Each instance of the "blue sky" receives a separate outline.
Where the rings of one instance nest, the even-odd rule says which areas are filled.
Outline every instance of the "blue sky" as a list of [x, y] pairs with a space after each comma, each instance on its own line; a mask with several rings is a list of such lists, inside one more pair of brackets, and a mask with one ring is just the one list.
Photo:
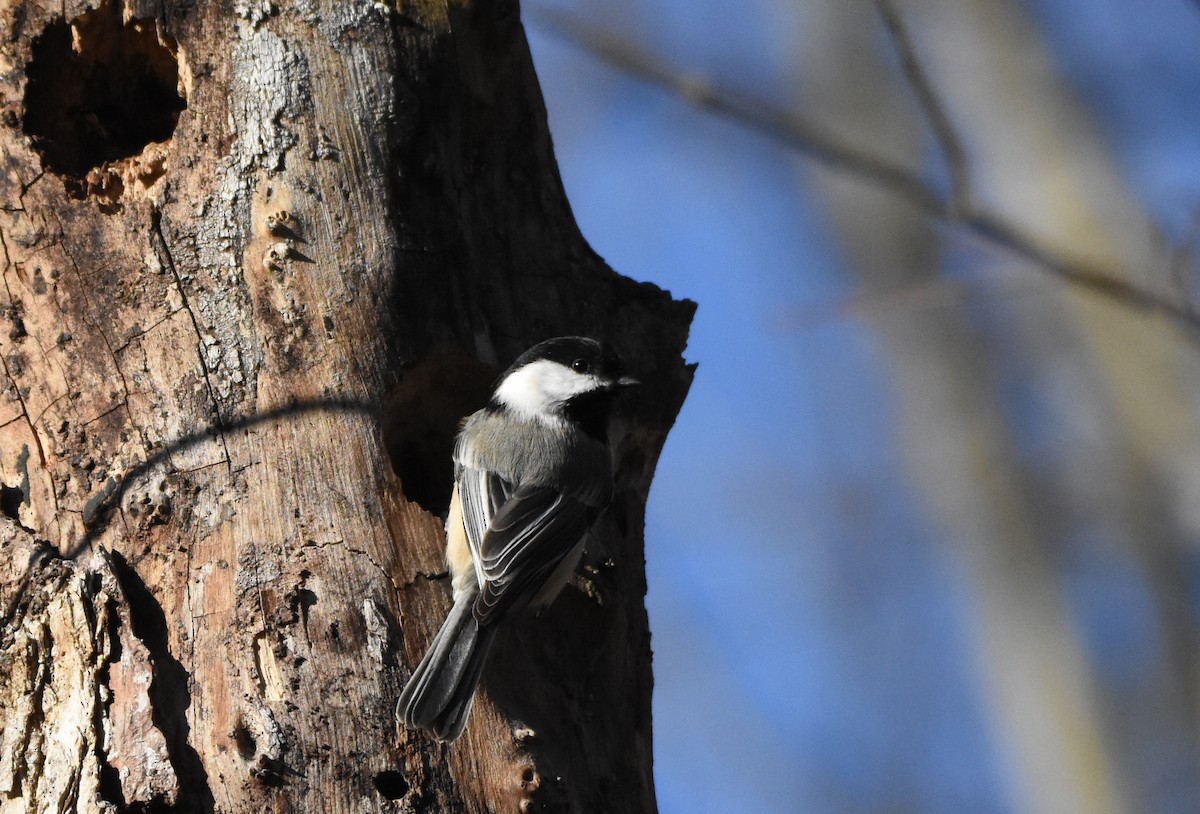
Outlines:
[[[684, 100], [616, 71], [532, 22], [527, 25], [565, 186], [584, 235], [615, 270], [699, 303], [686, 357], [701, 367], [661, 461], [649, 505], [646, 550], [655, 665], [656, 782], [663, 814], [719, 812], [1017, 811], [973, 671], [965, 581], [935, 520], [927, 516], [905, 472], [886, 346], [868, 325], [839, 308], [856, 283], [807, 185], [807, 160], [755, 133], [691, 107]], [[1200, 6], [1181, 0], [1063, 2], [1030, 0], [1024, 4], [1072, 86], [1099, 121], [1132, 185], [1169, 235], [1182, 235], [1200, 203]], [[794, 32], [804, 15], [794, 3], [657, 2], [605, 5], [623, 12], [594, 19], [685, 71], [784, 105], [798, 65]], [[1143, 633], [1156, 625], [1120, 611], [1146, 607], [1136, 575], [1118, 560], [1085, 560], [1072, 576], [1067, 595], [1079, 597], [1084, 629], [1101, 656], [1134, 670]], [[1053, 453], [1038, 390], [1016, 371], [1002, 391], [1033, 455]], [[1119, 586], [1118, 605], [1089, 603], [1096, 586]], [[588, 3], [549, 4], [588, 16]]]

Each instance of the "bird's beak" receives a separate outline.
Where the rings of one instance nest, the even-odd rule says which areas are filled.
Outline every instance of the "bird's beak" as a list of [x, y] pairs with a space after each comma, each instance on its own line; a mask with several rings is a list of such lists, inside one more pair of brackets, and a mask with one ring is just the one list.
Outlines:
[[622, 376], [615, 381], [614, 386], [618, 389], [625, 389], [640, 386], [641, 382], [634, 378], [627, 376]]

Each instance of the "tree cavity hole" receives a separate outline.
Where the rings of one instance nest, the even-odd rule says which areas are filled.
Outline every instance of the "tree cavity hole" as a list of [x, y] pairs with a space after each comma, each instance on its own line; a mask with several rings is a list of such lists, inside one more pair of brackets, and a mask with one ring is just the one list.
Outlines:
[[109, 163], [140, 155], [149, 144], [168, 141], [172, 137], [181, 111], [188, 105], [181, 91], [176, 41], [162, 32], [154, 19], [132, 19], [123, 22], [118, 8], [106, 3], [71, 20], [56, 19], [32, 43], [24, 104], [23, 126], [42, 158], [44, 169], [63, 177], [70, 195], [82, 198], [89, 193], [88, 173]]

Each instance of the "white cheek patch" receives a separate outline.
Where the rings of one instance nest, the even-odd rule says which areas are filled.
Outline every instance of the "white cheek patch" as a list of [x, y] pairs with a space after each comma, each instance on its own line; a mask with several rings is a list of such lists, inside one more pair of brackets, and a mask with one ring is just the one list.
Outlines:
[[560, 364], [545, 359], [531, 363], [512, 373], [501, 383], [496, 392], [496, 399], [513, 411], [533, 417], [545, 417], [549, 414], [557, 413], [559, 405], [575, 396], [602, 388], [604, 384], [594, 375], [581, 375]]

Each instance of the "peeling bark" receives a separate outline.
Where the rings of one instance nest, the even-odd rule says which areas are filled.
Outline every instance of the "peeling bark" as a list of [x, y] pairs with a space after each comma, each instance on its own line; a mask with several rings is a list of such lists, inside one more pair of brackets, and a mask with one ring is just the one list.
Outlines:
[[[170, 4], [138, 0], [121, 5], [0, 0], [0, 614], [0, 811], [65, 811], [652, 811], [649, 654], [641, 533], [645, 498], [661, 446], [691, 381], [681, 357], [692, 305], [614, 275], [580, 238], [557, 176], [535, 78], [514, 3], [393, 6], [366, 2]], [[395, 727], [393, 702], [450, 603], [441, 552], [451, 437], [458, 418], [478, 406], [495, 373], [533, 341], [568, 332], [608, 337], [650, 386], [614, 425], [619, 492], [571, 589], [548, 612], [501, 637], [465, 737], [449, 748]]]

